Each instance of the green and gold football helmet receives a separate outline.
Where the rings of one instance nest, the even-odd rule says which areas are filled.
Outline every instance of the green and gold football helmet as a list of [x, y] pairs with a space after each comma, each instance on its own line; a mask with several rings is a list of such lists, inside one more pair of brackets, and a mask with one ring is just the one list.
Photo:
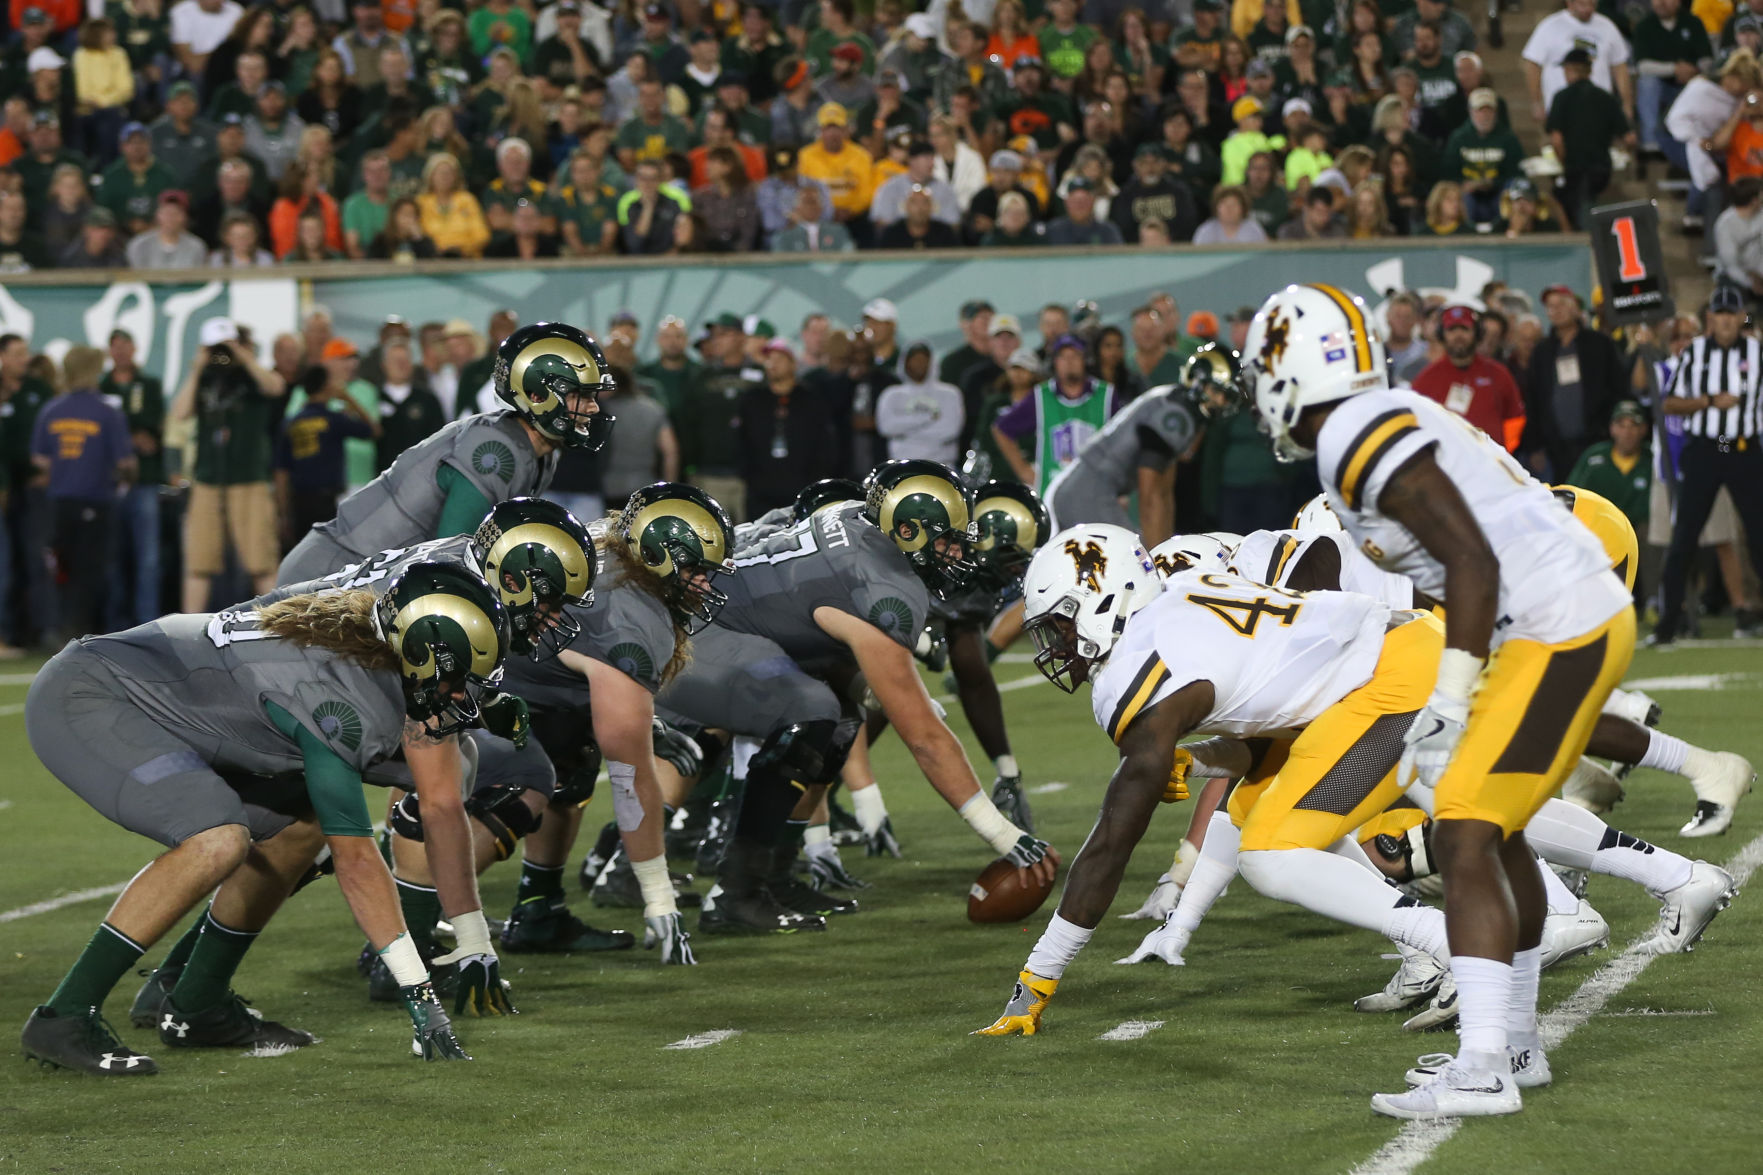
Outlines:
[[427, 727], [431, 735], [440, 736], [473, 726], [480, 721], [479, 698], [498, 684], [511, 639], [507, 611], [489, 586], [460, 564], [419, 562], [402, 571], [376, 603], [376, 622], [381, 635], [398, 656], [407, 716]]
[[971, 519], [971, 505], [954, 468], [929, 459], [895, 459], [877, 466], [866, 479], [865, 516], [888, 534], [898, 548], [907, 555], [920, 579], [938, 596], [946, 599], [968, 586], [976, 568], [970, 557], [977, 538]]
[[801, 522], [826, 507], [848, 502], [862, 502], [865, 497], [863, 486], [854, 480], [843, 478], [824, 478], [811, 483], [799, 492], [792, 506], [792, 516], [795, 522]]
[[977, 537], [973, 546], [972, 560], [976, 566], [975, 585], [991, 591], [1001, 591], [1020, 579], [1036, 549], [1045, 542], [1051, 531], [1050, 515], [1034, 489], [1018, 482], [993, 480], [984, 484], [975, 492], [973, 514]]
[[611, 540], [623, 543], [643, 566], [660, 580], [670, 607], [683, 619], [688, 633], [696, 633], [711, 624], [729, 597], [714, 585], [717, 575], [734, 573], [732, 558], [733, 527], [724, 508], [702, 489], [681, 483], [658, 482], [634, 491], [621, 512]]
[[588, 529], [560, 505], [543, 499], [522, 497], [497, 503], [473, 535], [489, 582], [508, 611], [511, 630], [511, 651], [538, 660], [557, 654], [579, 634], [580, 624], [563, 610], [566, 604], [591, 604], [598, 557]]
[[615, 419], [597, 406], [591, 410], [584, 405], [597, 403], [597, 396], [614, 390], [615, 384], [602, 351], [588, 334], [567, 324], [542, 322], [519, 328], [497, 347], [493, 378], [495, 393], [544, 436], [560, 446], [592, 452], [601, 449], [609, 438]]
[[1182, 384], [1189, 400], [1202, 415], [1211, 419], [1222, 419], [1233, 415], [1242, 404], [1240, 366], [1236, 352], [1215, 342], [1208, 342], [1198, 348], [1183, 367]]

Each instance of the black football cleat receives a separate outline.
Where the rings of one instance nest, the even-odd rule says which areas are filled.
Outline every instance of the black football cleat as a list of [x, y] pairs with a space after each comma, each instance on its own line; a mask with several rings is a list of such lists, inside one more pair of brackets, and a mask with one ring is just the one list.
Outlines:
[[158, 1031], [161, 1042], [171, 1048], [231, 1047], [284, 1051], [315, 1043], [316, 1038], [310, 1033], [264, 1019], [234, 992], [229, 995], [217, 1004], [193, 1013], [185, 1013], [177, 1007], [172, 997], [168, 996], [161, 1007]]
[[801, 914], [782, 905], [763, 886], [743, 896], [730, 894], [716, 887], [705, 896], [700, 914], [699, 930], [708, 935], [790, 934], [800, 932], [825, 931], [825, 918], [815, 914]]
[[625, 930], [609, 931], [596, 928], [575, 917], [563, 903], [541, 899], [516, 905], [500, 936], [501, 946], [509, 953], [567, 953], [623, 950], [635, 947], [635, 936]]
[[154, 1029], [159, 1024], [159, 1007], [175, 985], [183, 970], [183, 964], [141, 971], [146, 979], [134, 998], [129, 1014], [131, 1024], [137, 1029]]
[[779, 904], [799, 914], [825, 916], [856, 913], [860, 904], [854, 899], [836, 896], [796, 879], [793, 875], [782, 878], [774, 877], [767, 882], [767, 889]]
[[136, 1052], [122, 1044], [96, 1007], [80, 1015], [60, 1015], [46, 1005], [37, 1007], [31, 1014], [21, 1034], [21, 1043], [25, 1056], [48, 1067], [69, 1069], [101, 1076], [142, 1076], [157, 1074], [158, 1068], [150, 1056]]

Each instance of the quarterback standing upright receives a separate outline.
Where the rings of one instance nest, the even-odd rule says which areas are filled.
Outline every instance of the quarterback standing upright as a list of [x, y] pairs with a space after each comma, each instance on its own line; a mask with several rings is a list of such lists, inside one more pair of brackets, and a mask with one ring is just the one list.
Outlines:
[[1329, 285], [1292, 285], [1269, 298], [1252, 322], [1244, 353], [1245, 387], [1278, 458], [1289, 462], [1314, 454], [1329, 503], [1364, 554], [1446, 606], [1446, 642], [1432, 694], [1404, 736], [1402, 780], [1435, 809], [1434, 849], [1445, 884], [1448, 937], [1460, 1005], [1458, 1057], [1408, 1092], [1373, 1097], [1375, 1111], [1402, 1118], [1513, 1113], [1522, 1108], [1519, 1089], [1549, 1082], [1534, 1017], [1545, 897], [1522, 828], [1578, 761], [1605, 700], [1631, 661], [1635, 628], [1632, 604], [1597, 541], [1499, 446], [1440, 406], [1415, 393], [1389, 387], [1384, 351], [1358, 299]]

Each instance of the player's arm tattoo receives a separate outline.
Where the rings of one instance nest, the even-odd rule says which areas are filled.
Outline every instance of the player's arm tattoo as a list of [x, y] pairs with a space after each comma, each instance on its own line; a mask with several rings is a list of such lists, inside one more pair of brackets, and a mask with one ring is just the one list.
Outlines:
[[402, 733], [403, 742], [409, 745], [426, 746], [437, 745], [445, 742], [451, 738], [450, 734], [437, 735], [426, 723], [406, 717]]

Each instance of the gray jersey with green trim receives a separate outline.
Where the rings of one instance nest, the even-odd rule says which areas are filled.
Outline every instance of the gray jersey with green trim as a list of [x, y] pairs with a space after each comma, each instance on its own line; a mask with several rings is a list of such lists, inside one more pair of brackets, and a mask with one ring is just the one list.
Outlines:
[[752, 521], [736, 524], [733, 535], [735, 549], [740, 549], [788, 528], [795, 523], [793, 507], [775, 507]]
[[241, 609], [212, 614], [178, 614], [113, 635], [83, 638], [79, 643], [111, 668], [136, 705], [216, 767], [269, 775], [304, 769], [298, 745], [273, 726], [263, 703], [278, 704], [354, 769], [362, 771], [400, 749], [406, 711], [398, 676], [391, 670], [372, 670], [325, 650], [309, 648], [261, 633], [255, 610]]
[[1191, 444], [1197, 432], [1196, 420], [1183, 392], [1174, 384], [1149, 390], [1121, 410], [1084, 444], [1073, 461], [1054, 479], [1068, 492], [1101, 494], [1115, 497], [1136, 492], [1138, 468], [1167, 469]]
[[560, 456], [557, 451], [539, 459], [518, 415], [511, 410], [471, 415], [449, 424], [400, 455], [384, 473], [340, 502], [336, 518], [316, 526], [313, 532], [349, 553], [348, 562], [357, 562], [383, 551], [434, 539], [446, 496], [438, 477], [443, 466], [460, 472], [492, 505], [512, 497], [539, 495], [549, 486]]
[[[638, 586], [626, 582], [624, 571], [614, 568], [595, 584], [593, 604], [586, 607], [571, 605], [565, 611], [581, 625], [581, 631], [567, 649], [620, 670], [653, 694], [660, 690], [662, 673], [675, 651], [674, 626], [667, 608], [661, 601]], [[510, 657], [506, 662], [503, 689], [524, 699], [532, 709], [580, 709], [589, 703], [588, 681], [582, 674], [555, 657], [536, 662], [522, 657]]]
[[736, 550], [736, 573], [721, 583], [730, 598], [715, 622], [734, 631], [768, 637], [799, 663], [850, 659], [848, 647], [822, 630], [812, 618], [816, 609], [825, 605], [869, 621], [910, 651], [914, 647], [929, 610], [929, 593], [907, 558], [881, 530], [863, 517], [860, 503], [820, 511], [810, 518]]
[[411, 565], [422, 561], [462, 566], [481, 580], [486, 575], [472, 536], [462, 535], [438, 539], [408, 547], [389, 549], [321, 578], [277, 587], [241, 606], [250, 609], [259, 609], [294, 596], [341, 590], [371, 590], [376, 597], [381, 596], [395, 579]]

